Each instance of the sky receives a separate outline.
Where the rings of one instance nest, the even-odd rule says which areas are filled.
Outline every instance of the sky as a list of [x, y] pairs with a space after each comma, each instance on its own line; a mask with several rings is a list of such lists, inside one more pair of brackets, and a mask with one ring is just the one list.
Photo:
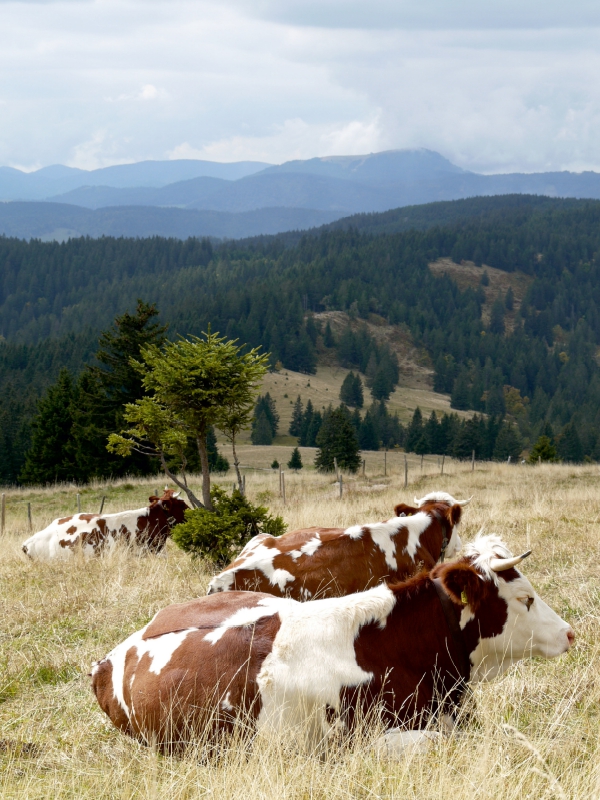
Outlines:
[[197, 158], [219, 161], [257, 160], [272, 163], [330, 155], [353, 155], [392, 149], [424, 147], [435, 150], [463, 168], [485, 173], [600, 169], [600, 1], [592, 0], [260, 0], [0, 0], [0, 164], [30, 170], [57, 163], [88, 169], [149, 159]]

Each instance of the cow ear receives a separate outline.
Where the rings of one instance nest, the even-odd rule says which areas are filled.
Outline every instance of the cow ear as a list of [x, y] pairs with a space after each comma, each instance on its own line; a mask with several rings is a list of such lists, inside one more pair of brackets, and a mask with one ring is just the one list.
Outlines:
[[397, 517], [406, 516], [412, 516], [420, 510], [414, 507], [409, 506], [403, 503], [399, 503], [401, 504], [396, 505], [394, 509], [395, 514]]
[[485, 590], [485, 583], [475, 569], [468, 563], [459, 561], [440, 566], [436, 570], [435, 576], [440, 579], [446, 591], [454, 602], [467, 604], [475, 610], [482, 600]]
[[159, 498], [157, 496], [153, 495], [149, 497], [149, 501], [151, 504], [156, 502]]
[[455, 504], [448, 509], [447, 516], [452, 526], [456, 525], [460, 522], [462, 514], [462, 508], [459, 504]]

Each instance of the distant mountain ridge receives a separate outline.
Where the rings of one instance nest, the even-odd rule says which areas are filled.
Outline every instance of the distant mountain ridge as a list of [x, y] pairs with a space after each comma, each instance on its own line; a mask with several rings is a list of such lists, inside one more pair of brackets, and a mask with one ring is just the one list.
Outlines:
[[[0, 167], [0, 198], [10, 202], [0, 207], [0, 233], [25, 237], [40, 236], [47, 238], [78, 235], [175, 236], [203, 235], [230, 238], [264, 235], [322, 225], [354, 215], [379, 213], [410, 206], [476, 197], [519, 194], [563, 198], [600, 199], [600, 174], [561, 172], [527, 174], [483, 175], [462, 169], [438, 153], [425, 149], [387, 151], [357, 156], [333, 156], [291, 161], [278, 165], [247, 161], [230, 164], [195, 160], [148, 161], [87, 171], [56, 165], [29, 174], [9, 167]], [[25, 208], [29, 201], [36, 201], [36, 208]], [[60, 224], [50, 228], [52, 221], [61, 219]]]

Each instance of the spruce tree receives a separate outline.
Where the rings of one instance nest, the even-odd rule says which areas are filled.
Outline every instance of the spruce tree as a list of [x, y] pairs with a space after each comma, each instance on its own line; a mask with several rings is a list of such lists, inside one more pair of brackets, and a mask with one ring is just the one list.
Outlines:
[[521, 437], [516, 426], [509, 423], [505, 422], [499, 430], [494, 449], [493, 456], [495, 460], [503, 461], [507, 461], [509, 457], [513, 463], [517, 461], [523, 448]]
[[331, 348], [335, 346], [335, 340], [331, 328], [329, 320], [326, 325], [323, 340], [325, 347]]
[[292, 452], [290, 459], [287, 464], [288, 468], [296, 471], [303, 468], [303, 465], [300, 452], [297, 446]]
[[72, 407], [75, 391], [72, 378], [67, 370], [63, 368], [56, 383], [50, 387], [38, 403], [37, 413], [32, 423], [32, 441], [19, 479], [24, 483], [33, 483], [42, 484], [60, 481], [76, 481], [80, 479], [72, 450]]
[[303, 412], [303, 403], [299, 394], [294, 405], [292, 417], [289, 429], [289, 435], [298, 437], [302, 434]]
[[346, 376], [341, 387], [339, 396], [341, 401], [348, 406], [353, 407], [362, 407], [364, 400], [362, 388], [362, 383], [359, 375], [355, 375], [351, 370]]
[[547, 436], [543, 435], [539, 437], [531, 451], [528, 459], [529, 463], [535, 464], [541, 462], [553, 462], [557, 461], [557, 453], [556, 449], [552, 444], [550, 438]]
[[379, 450], [380, 444], [378, 432], [372, 413], [368, 410], [363, 419], [359, 429], [359, 442], [361, 450]]
[[424, 436], [422, 412], [418, 406], [414, 411], [412, 419], [407, 430], [405, 445], [406, 452], [420, 452], [423, 446]]
[[584, 450], [576, 428], [572, 421], [566, 425], [558, 442], [557, 450], [559, 458], [565, 462], [576, 463], [582, 463], [584, 456]]
[[330, 407], [324, 416], [323, 423], [317, 437], [317, 445], [319, 449], [315, 461], [315, 465], [320, 471], [331, 472], [334, 468], [334, 459], [336, 459], [339, 468], [353, 473], [357, 471], [361, 462], [357, 437], [348, 410], [342, 406], [334, 410]]
[[254, 417], [252, 424], [251, 439], [252, 445], [271, 445], [273, 441], [273, 431], [264, 409], [259, 412], [258, 417]]

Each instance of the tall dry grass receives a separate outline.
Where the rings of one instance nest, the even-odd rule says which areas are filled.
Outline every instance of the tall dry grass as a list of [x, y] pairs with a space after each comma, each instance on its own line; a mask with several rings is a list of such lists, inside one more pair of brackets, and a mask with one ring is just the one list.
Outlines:
[[[27, 532], [26, 504], [31, 502], [36, 526], [76, 508], [76, 487], [7, 492], [7, 530], [0, 543], [0, 793], [3, 798], [253, 798], [303, 800], [310, 798], [416, 798], [463, 797], [501, 800], [550, 797], [600, 799], [600, 471], [598, 467], [480, 465], [473, 473], [468, 466], [446, 463], [446, 474], [440, 478], [435, 461], [426, 464], [422, 478], [414, 463], [408, 490], [403, 490], [403, 464], [399, 460], [388, 477], [347, 478], [342, 501], [332, 479], [311, 473], [287, 474], [287, 505], [281, 505], [276, 474], [256, 471], [247, 477], [247, 493], [283, 515], [291, 528], [312, 524], [341, 525], [389, 517], [394, 503], [441, 488], [457, 496], [476, 495], [465, 512], [461, 535], [467, 541], [481, 528], [501, 533], [515, 552], [530, 546], [534, 550], [524, 569], [540, 593], [573, 626], [578, 640], [570, 653], [555, 661], [523, 661], [499, 680], [473, 687], [471, 720], [431, 752], [396, 763], [379, 758], [367, 744], [372, 731], [365, 730], [345, 747], [323, 756], [299, 752], [291, 739], [253, 743], [243, 738], [224, 748], [219, 759], [206, 760], [192, 750], [181, 758], [163, 757], [118, 733], [96, 705], [86, 675], [92, 661], [102, 656], [164, 605], [204, 594], [211, 570], [169, 544], [166, 557], [139, 557], [123, 549], [94, 561], [41, 564], [26, 561], [19, 547]], [[92, 486], [82, 494], [82, 508], [97, 510], [101, 495], [107, 495], [107, 511], [143, 504], [157, 480]]]

